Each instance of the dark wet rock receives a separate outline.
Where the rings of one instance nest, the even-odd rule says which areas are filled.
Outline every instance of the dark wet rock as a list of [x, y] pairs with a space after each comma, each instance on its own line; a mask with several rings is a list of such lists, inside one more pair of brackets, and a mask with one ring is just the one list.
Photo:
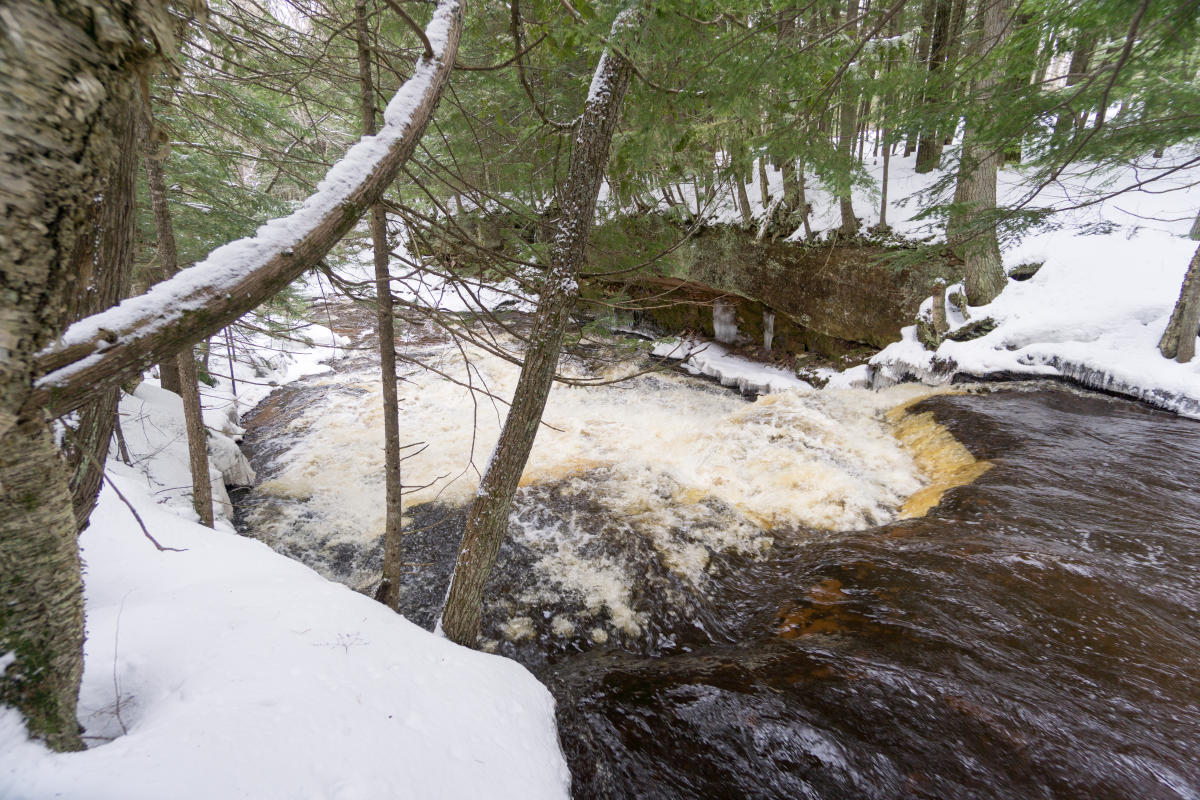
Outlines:
[[944, 338], [954, 341], [963, 342], [978, 339], [996, 329], [997, 323], [992, 317], [986, 317], [979, 319], [973, 320], [947, 333]]
[[1028, 262], [1016, 266], [1008, 272], [1008, 276], [1011, 280], [1018, 281], [1026, 281], [1033, 277], [1043, 266], [1045, 262]]

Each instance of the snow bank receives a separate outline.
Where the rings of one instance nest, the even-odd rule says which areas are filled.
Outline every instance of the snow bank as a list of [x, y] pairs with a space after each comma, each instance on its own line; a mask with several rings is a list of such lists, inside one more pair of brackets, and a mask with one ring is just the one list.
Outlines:
[[17, 712], [0, 708], [0, 797], [9, 798], [310, 798], [560, 798], [568, 795], [569, 776], [557, 744], [552, 697], [516, 662], [462, 648], [426, 632], [369, 599], [328, 581], [258, 542], [181, 520], [156, 504], [127, 470], [114, 479], [160, 543], [186, 552], [159, 552], [142, 536], [128, 510], [107, 485], [81, 543], [86, 564], [87, 643], [80, 713], [91, 750], [58, 755], [27, 739]]
[[672, 338], [656, 342], [651, 354], [657, 357], [681, 360], [681, 365], [691, 374], [716, 378], [723, 386], [736, 387], [744, 394], [764, 395], [796, 389], [813, 389], [812, 385], [785, 369], [763, 364], [729, 353], [728, 349], [718, 343], [676, 339]]
[[[1197, 243], [1159, 230], [1143, 230], [1131, 235], [1125, 232], [1085, 237], [1062, 231], [1030, 237], [1004, 258], [1009, 265], [1045, 258], [1045, 265], [1030, 281], [1010, 281], [999, 297], [987, 306], [969, 309], [971, 319], [993, 318], [998, 327], [981, 337], [967, 342], [944, 341], [935, 352], [926, 351], [916, 340], [915, 327], [904, 328], [902, 340], [881, 351], [870, 361], [875, 386], [912, 378], [931, 384], [944, 383], [959, 375], [983, 378], [1000, 375], [1067, 378], [1088, 387], [1126, 395], [1187, 416], [1200, 418], [1200, 360], [1185, 365], [1163, 358], [1156, 347], [1169, 318], [1187, 266]], [[965, 323], [957, 309], [947, 306], [952, 330]], [[930, 312], [932, 299], [927, 299], [921, 313]]]

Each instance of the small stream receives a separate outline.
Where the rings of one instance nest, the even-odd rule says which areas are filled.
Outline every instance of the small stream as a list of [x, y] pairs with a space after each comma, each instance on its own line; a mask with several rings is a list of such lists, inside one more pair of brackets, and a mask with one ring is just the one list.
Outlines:
[[[751, 403], [701, 381], [670, 374], [646, 376], [619, 388], [559, 389], [522, 488], [489, 590], [484, 622], [485, 647], [525, 663], [558, 698], [559, 731], [578, 798], [1198, 798], [1200, 790], [1200, 425], [1122, 400], [1031, 384], [979, 394], [933, 396], [906, 410], [906, 417], [933, 421], [991, 469], [975, 469], [922, 517], [905, 503], [931, 481], [921, 457], [898, 442], [897, 412], [918, 394], [829, 393]], [[369, 365], [359, 364], [276, 391], [249, 419], [246, 447], [262, 483], [236, 498], [241, 529], [336, 579], [366, 591], [382, 557], [377, 531], [382, 492]], [[496, 411], [456, 400], [432, 378], [408, 377], [408, 432], [430, 455], [409, 462], [406, 483], [420, 485], [424, 468], [443, 483], [413, 493], [405, 551], [414, 566], [403, 601], [406, 617], [431, 628], [443, 597], [473, 484], [463, 459], [489, 452]], [[481, 357], [477, 377], [502, 396], [513, 376]]]

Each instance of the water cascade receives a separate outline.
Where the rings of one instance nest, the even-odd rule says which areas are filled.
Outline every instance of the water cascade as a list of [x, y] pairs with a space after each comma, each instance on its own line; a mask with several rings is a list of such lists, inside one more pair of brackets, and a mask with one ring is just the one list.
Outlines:
[[[555, 386], [516, 503], [484, 607], [484, 648], [521, 660], [553, 690], [576, 798], [827, 797], [1190, 797], [1200, 785], [1192, 743], [1200, 722], [1193, 677], [1200, 672], [1200, 584], [1195, 530], [1200, 529], [1200, 425], [1118, 401], [1039, 387], [979, 396], [899, 386], [883, 391], [782, 392], [750, 402], [708, 382], [675, 373], [654, 373], [611, 386]], [[280, 390], [255, 411], [247, 441], [261, 484], [238, 501], [243, 529], [337, 580], [368, 591], [378, 573], [382, 524], [379, 386], [374, 366], [363, 363]], [[445, 593], [464, 515], [505, 411], [502, 403], [419, 369], [402, 382], [401, 438], [416, 454], [405, 463], [408, 559], [413, 565], [401, 607], [408, 619], [431, 628]], [[425, 352], [444, 375], [506, 399], [515, 385], [516, 367], [484, 352], [468, 351], [469, 369], [448, 349]], [[561, 368], [579, 377], [609, 374], [568, 360]]]

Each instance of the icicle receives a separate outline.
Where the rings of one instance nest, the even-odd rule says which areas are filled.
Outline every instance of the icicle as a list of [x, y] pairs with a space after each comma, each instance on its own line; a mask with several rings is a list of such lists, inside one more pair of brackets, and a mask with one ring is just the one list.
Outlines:
[[763, 344], [764, 348], [767, 352], [771, 352], [774, 333], [775, 315], [773, 311], [764, 310], [763, 315]]
[[716, 299], [713, 305], [713, 324], [716, 339], [720, 342], [728, 344], [735, 343], [738, 333], [735, 308], [729, 303], [722, 299]]

